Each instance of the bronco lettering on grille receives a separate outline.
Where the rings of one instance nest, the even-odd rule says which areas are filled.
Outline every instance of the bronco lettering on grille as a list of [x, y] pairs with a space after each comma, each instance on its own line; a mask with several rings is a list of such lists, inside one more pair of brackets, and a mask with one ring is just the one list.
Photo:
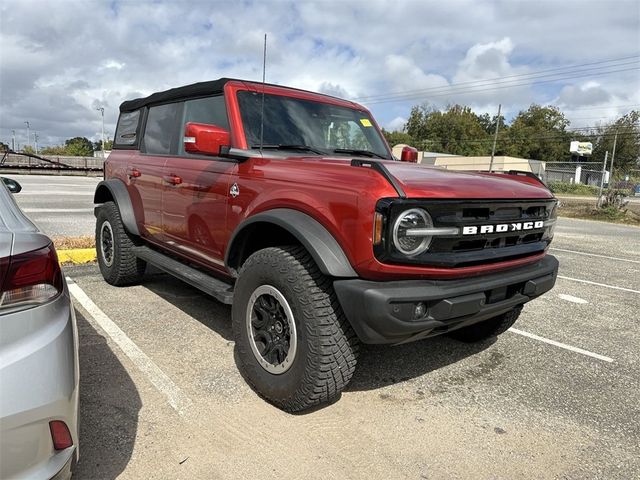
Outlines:
[[505, 224], [470, 226], [463, 227], [462, 235], [468, 235], [497, 233], [512, 232], [517, 231], [538, 229], [544, 227], [544, 221], [530, 221], [528, 222], [518, 222]]

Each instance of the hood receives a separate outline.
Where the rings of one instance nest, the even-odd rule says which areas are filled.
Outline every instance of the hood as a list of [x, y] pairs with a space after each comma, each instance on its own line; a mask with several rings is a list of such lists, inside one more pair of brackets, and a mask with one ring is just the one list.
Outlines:
[[398, 181], [409, 198], [445, 198], [468, 199], [541, 199], [553, 198], [552, 194], [545, 186], [529, 177], [510, 175], [454, 171], [415, 164], [391, 161], [383, 161], [389, 171]]
[[[549, 190], [535, 179], [524, 176], [455, 171], [423, 165], [389, 160], [377, 160], [359, 157], [365, 161], [370, 160], [382, 163], [396, 180], [408, 198], [477, 199], [549, 199], [554, 198]], [[305, 183], [311, 180], [313, 184], [328, 185], [348, 189], [374, 188], [370, 181], [378, 179], [377, 185], [390, 193], [393, 189], [390, 183], [379, 174], [368, 168], [350, 166], [353, 157], [293, 156], [269, 151], [253, 168], [275, 161], [278, 165], [272, 165], [260, 175], [273, 176], [288, 182], [301, 180], [301, 170], [305, 171]]]

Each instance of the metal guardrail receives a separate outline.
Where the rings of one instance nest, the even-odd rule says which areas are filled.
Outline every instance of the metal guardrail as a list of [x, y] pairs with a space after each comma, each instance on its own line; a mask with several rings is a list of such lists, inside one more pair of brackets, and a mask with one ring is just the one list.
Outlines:
[[14, 173], [48, 174], [61, 175], [67, 174], [86, 175], [97, 175], [103, 171], [104, 159], [92, 157], [59, 157], [49, 158], [29, 153], [9, 151], [5, 151], [0, 159], [0, 171]]

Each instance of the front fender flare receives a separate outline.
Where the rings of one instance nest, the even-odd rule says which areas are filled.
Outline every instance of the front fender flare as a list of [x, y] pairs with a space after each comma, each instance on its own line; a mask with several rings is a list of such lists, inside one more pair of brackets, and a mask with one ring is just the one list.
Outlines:
[[122, 221], [127, 231], [133, 235], [140, 236], [139, 231], [137, 226], [133, 207], [126, 185], [119, 179], [102, 180], [97, 186], [94, 195], [94, 204], [99, 204], [104, 203], [110, 199], [114, 201], [118, 207]]
[[240, 266], [228, 264], [233, 257], [234, 249], [246, 228], [255, 223], [268, 223], [276, 225], [286, 230], [302, 244], [312, 256], [322, 273], [335, 277], [350, 278], [359, 277], [353, 269], [344, 251], [330, 232], [321, 224], [309, 215], [293, 209], [279, 208], [259, 213], [248, 218], [237, 227], [230, 240], [225, 257], [225, 264], [233, 269]]

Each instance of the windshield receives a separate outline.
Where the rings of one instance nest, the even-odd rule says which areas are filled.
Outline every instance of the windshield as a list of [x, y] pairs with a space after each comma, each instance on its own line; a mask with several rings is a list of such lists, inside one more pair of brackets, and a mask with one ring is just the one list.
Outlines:
[[[270, 148], [291, 149], [302, 151], [301, 147], [308, 147], [306, 151], [353, 156], [361, 155], [391, 158], [378, 131], [374, 126], [371, 118], [367, 113], [354, 109], [324, 103], [277, 95], [264, 94], [264, 124], [263, 145]], [[247, 143], [252, 148], [258, 148], [260, 144], [260, 126], [262, 93], [240, 91], [237, 95]]]

